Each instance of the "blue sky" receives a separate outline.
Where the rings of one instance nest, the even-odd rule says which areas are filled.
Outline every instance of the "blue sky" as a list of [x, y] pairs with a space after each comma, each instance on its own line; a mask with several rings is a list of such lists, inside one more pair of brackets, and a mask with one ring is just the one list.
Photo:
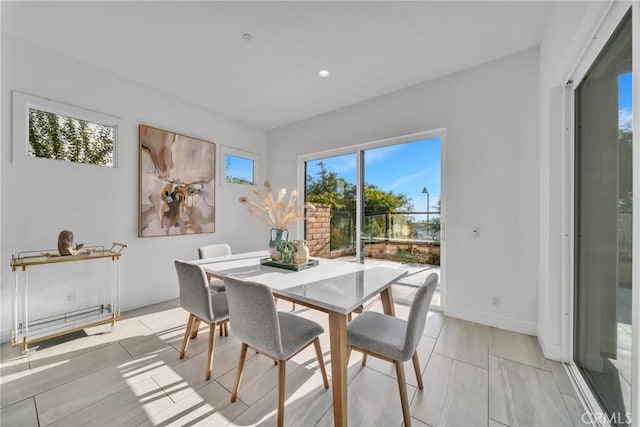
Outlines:
[[224, 159], [225, 165], [225, 176], [230, 177], [244, 179], [253, 182], [254, 177], [253, 176], [254, 163], [253, 160], [228, 154], [226, 154]]
[[631, 122], [632, 110], [632, 74], [631, 72], [625, 73], [618, 76], [619, 112], [619, 125], [624, 125], [629, 122]]
[[[425, 211], [427, 201], [426, 194], [422, 194], [422, 188], [427, 187], [429, 194], [430, 211], [435, 211], [434, 207], [440, 199], [440, 173], [441, 141], [439, 137], [373, 149], [365, 150], [365, 182], [376, 186], [384, 191], [391, 191], [395, 194], [406, 194], [411, 198], [415, 211]], [[349, 154], [340, 156], [322, 159], [326, 168], [330, 171], [336, 172], [339, 176], [352, 183], [356, 183], [356, 154]], [[318, 161], [307, 162], [307, 173], [313, 175], [319, 171]]]

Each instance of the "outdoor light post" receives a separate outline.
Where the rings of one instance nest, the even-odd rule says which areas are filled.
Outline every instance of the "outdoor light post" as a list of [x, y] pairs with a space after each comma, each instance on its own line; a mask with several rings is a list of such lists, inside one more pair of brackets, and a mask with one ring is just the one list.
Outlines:
[[429, 230], [430, 230], [429, 215], [429, 192], [427, 188], [425, 187], [423, 187], [422, 193], [425, 194], [426, 194], [427, 200], [427, 212], [426, 210], [427, 218], [427, 233], [428, 237], [430, 235]]

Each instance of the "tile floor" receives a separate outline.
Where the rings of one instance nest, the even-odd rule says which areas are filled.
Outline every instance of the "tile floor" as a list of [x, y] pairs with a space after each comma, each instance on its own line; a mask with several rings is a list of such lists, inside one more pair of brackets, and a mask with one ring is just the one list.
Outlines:
[[[156, 426], [181, 425], [226, 426], [275, 425], [277, 392], [277, 369], [270, 360], [251, 352], [247, 361], [238, 400], [232, 404], [229, 400], [241, 343], [231, 337], [216, 337], [214, 368], [211, 381], [204, 381], [207, 331], [203, 326], [198, 338], [191, 343], [185, 359], [179, 360], [178, 356], [187, 316], [175, 300], [126, 313], [113, 332], [105, 325], [42, 343], [35, 353], [27, 357], [6, 343], [1, 346], [0, 384], [0, 424], [4, 426]], [[544, 358], [534, 337], [445, 317], [441, 313], [431, 312], [418, 350], [425, 388], [419, 392], [410, 362], [405, 365], [413, 426], [581, 426], [581, 407], [561, 365]], [[361, 366], [359, 353], [353, 352], [348, 371], [348, 393], [350, 426], [402, 426], [402, 415], [394, 368], [391, 364], [370, 358], [365, 368]], [[332, 426], [331, 391], [323, 388], [312, 345], [287, 364], [285, 424], [294, 426]], [[296, 313], [320, 322], [328, 329], [326, 315], [307, 309], [298, 309]], [[325, 333], [321, 338], [328, 374], [330, 370], [328, 337]], [[407, 317], [407, 305], [396, 304], [397, 316]], [[367, 309], [381, 310], [381, 303], [373, 301]], [[279, 309], [291, 309], [281, 300]]]

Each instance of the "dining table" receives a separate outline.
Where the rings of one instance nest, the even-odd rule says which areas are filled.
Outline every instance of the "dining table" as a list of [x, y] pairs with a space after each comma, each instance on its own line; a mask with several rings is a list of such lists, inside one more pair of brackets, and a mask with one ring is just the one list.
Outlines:
[[379, 295], [381, 299], [384, 313], [388, 315], [395, 315], [391, 285], [408, 274], [407, 270], [332, 259], [318, 258], [310, 258], [310, 264], [301, 267], [264, 265], [270, 261], [268, 251], [258, 251], [206, 259], [195, 260], [190, 262], [200, 265], [209, 276], [221, 279], [228, 277], [260, 283], [268, 286], [275, 297], [327, 313], [329, 328], [333, 402], [334, 426], [348, 426], [347, 383], [348, 351], [347, 338], [347, 325], [350, 314], [361, 307], [366, 302]]

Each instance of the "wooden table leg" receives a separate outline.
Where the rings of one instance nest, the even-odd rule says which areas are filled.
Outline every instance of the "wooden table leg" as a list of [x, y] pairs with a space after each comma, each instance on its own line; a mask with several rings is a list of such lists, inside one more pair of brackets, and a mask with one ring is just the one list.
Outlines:
[[347, 368], [348, 364], [347, 351], [347, 332], [346, 328], [347, 322], [347, 315], [333, 312], [329, 312], [329, 326], [331, 359], [333, 400], [334, 426], [339, 427], [346, 427], [348, 423], [347, 388]]
[[384, 313], [391, 316], [395, 316], [395, 311], [391, 287], [391, 285], [384, 290], [380, 294], [382, 302], [383, 308]]

